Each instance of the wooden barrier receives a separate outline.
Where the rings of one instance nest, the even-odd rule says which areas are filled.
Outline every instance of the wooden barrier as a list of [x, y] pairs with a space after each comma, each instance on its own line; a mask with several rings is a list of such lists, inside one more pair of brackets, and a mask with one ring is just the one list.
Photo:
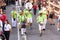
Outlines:
[[[60, 10], [60, 2], [58, 1], [57, 0], [58, 4], [57, 5], [54, 1], [52, 2], [49, 0], [47, 2], [48, 6], [47, 4], [48, 11], [51, 11], [53, 8], [58, 8], [58, 12], [56, 9], [53, 10], [58, 14], [60, 14], [59, 12]], [[51, 8], [51, 6], [52, 6], [52, 7]]]

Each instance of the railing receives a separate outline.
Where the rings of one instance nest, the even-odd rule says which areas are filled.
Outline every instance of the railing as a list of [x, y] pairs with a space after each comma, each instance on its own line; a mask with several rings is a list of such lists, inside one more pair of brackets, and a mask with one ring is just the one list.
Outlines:
[[[60, 14], [59, 12], [60, 10], [60, 2], [58, 0], [58, 4], [53, 3], [55, 2], [50, 2], [50, 0], [48, 0], [47, 4], [48, 2], [47, 9], [49, 6], [49, 10], [48, 11], [52, 10], [53, 7], [55, 8], [58, 8], [58, 12], [56, 9], [53, 10], [58, 14]], [[50, 6], [54, 6], [52, 7]]]

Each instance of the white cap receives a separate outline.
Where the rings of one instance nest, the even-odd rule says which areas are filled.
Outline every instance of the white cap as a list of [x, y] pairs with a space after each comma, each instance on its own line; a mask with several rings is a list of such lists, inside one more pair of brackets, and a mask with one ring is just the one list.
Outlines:
[[42, 7], [42, 10], [45, 11], [47, 9], [44, 7]]

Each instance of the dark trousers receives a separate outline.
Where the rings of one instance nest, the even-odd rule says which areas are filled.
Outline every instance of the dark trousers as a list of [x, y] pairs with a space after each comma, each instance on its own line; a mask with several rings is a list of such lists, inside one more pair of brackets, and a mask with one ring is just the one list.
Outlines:
[[4, 34], [4, 28], [5, 22], [3, 22], [3, 27], [2, 28]]
[[6, 6], [4, 6], [0, 7], [4, 10], [6, 10]]
[[4, 31], [4, 32], [6, 39], [7, 40], [9, 40], [10, 32], [11, 31]]
[[36, 10], [38, 9], [33, 9], [34, 11], [34, 15], [36, 15]]
[[38, 7], [40, 11], [41, 9], [41, 7], [39, 3]]

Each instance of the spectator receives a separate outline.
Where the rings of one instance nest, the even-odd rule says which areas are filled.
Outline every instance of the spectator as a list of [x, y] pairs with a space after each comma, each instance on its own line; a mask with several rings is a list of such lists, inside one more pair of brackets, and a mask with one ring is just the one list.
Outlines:
[[31, 2], [27, 1], [26, 5], [25, 3], [25, 8], [31, 10], [33, 6]]
[[3, 30], [2, 28], [4, 34], [4, 27], [6, 19], [6, 15], [4, 11], [3, 12], [1, 19], [3, 24]]
[[54, 10], [52, 10], [49, 14], [49, 19], [50, 25], [55, 25], [54, 22], [54, 16], [55, 18]]
[[5, 23], [4, 28], [4, 32], [6, 39], [7, 40], [9, 40], [10, 32], [12, 32], [12, 29], [10, 24], [8, 20], [6, 20]]
[[34, 15], [36, 15], [37, 10], [37, 6], [34, 2], [33, 8], [34, 12]]
[[0, 19], [0, 29], [2, 32], [2, 26], [3, 28], [1, 17]]
[[42, 0], [38, 1], [38, 5], [40, 11], [41, 9], [41, 1]]
[[58, 16], [58, 21], [57, 26], [57, 30], [60, 31], [60, 14], [56, 15]]
[[0, 9], [0, 19], [2, 16], [2, 9]]
[[6, 38], [4, 34], [3, 34], [1, 30], [0, 31], [0, 40], [6, 40]]

